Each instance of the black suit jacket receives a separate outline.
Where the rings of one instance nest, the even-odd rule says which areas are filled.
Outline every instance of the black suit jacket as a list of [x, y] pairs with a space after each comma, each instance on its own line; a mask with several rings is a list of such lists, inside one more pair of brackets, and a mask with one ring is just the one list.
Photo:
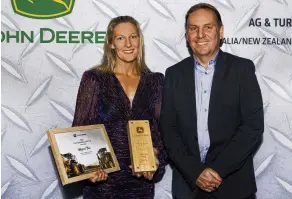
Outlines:
[[172, 161], [174, 166], [173, 177], [173, 195], [180, 199], [190, 199], [195, 197], [197, 191], [201, 191], [196, 185], [196, 181], [201, 172], [207, 167], [214, 169], [223, 178], [223, 182], [218, 189], [211, 193], [220, 199], [235, 199], [244, 197], [256, 192], [256, 186], [253, 163], [253, 154], [257, 149], [261, 142], [262, 135], [264, 128], [263, 107], [261, 93], [255, 74], [255, 68], [252, 61], [229, 54], [220, 50], [218, 56], [213, 79], [209, 106], [208, 125], [210, 140], [210, 147], [206, 157], [205, 164], [201, 163], [197, 135], [197, 127], [196, 104], [194, 72], [194, 60], [192, 56], [185, 59], [166, 70], [165, 81], [160, 122], [161, 131], [165, 146]]

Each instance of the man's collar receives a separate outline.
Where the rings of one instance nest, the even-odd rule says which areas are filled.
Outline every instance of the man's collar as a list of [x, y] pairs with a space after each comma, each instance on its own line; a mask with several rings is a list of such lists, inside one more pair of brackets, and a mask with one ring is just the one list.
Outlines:
[[[208, 70], [209, 68], [210, 66], [210, 69], [213, 69], [215, 66], [219, 52], [221, 50], [218, 50], [216, 54], [214, 56], [208, 63]], [[196, 56], [193, 56], [194, 60], [195, 68], [199, 69], [199, 68], [203, 67], [195, 57]]]

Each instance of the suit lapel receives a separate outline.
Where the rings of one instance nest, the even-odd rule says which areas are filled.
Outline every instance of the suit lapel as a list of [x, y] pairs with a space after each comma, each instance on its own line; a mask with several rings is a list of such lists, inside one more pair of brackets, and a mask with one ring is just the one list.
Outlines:
[[[194, 59], [191, 55], [188, 59], [187, 66], [186, 68], [184, 77], [186, 78], [186, 83], [185, 88], [187, 89], [187, 93], [186, 99], [189, 99], [189, 111], [191, 115], [191, 120], [194, 121], [196, 127], [197, 122], [196, 107], [196, 99], [195, 86], [194, 67]], [[195, 134], [197, 137], [197, 132]]]
[[226, 71], [226, 58], [225, 53], [221, 50], [219, 50], [219, 52], [218, 57], [216, 62], [214, 74], [212, 84], [210, 97], [209, 108], [209, 114], [216, 100], [216, 98], [219, 94], [219, 92], [221, 89], [222, 84], [224, 79], [224, 75]]

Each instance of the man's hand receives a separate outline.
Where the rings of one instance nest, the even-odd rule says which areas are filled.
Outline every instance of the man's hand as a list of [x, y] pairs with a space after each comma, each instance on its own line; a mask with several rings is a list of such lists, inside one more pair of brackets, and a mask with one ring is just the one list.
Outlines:
[[215, 189], [219, 187], [222, 181], [222, 180], [218, 173], [210, 168], [205, 168], [207, 169], [204, 169], [198, 178], [196, 182], [196, 185], [200, 187], [201, 189], [205, 191], [210, 192], [214, 191]]

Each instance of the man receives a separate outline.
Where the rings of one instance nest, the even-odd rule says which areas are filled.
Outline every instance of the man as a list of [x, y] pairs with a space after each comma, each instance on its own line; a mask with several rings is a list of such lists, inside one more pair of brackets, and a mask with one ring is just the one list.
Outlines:
[[171, 67], [166, 70], [165, 81], [160, 122], [162, 135], [164, 143], [174, 167], [173, 172], [173, 196], [178, 199], [209, 198], [228, 199], [255, 198], [256, 186], [253, 163], [253, 155], [260, 144], [264, 128], [263, 109], [261, 93], [255, 74], [255, 68], [253, 62], [221, 51], [219, 47], [222, 43], [224, 29], [219, 12], [212, 5], [201, 3], [190, 8], [186, 15], [185, 29], [187, 42], [191, 56]]

